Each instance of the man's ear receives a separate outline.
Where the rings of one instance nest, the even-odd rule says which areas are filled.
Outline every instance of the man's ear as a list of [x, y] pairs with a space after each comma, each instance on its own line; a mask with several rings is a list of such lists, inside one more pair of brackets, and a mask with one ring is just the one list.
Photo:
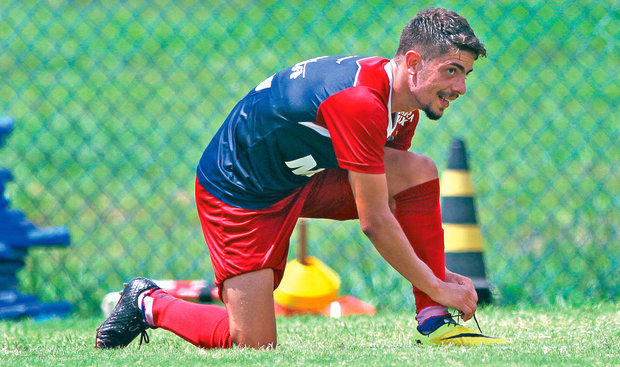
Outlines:
[[407, 66], [407, 70], [409, 74], [415, 74], [422, 62], [422, 58], [420, 54], [414, 50], [410, 50], [406, 52], [405, 57], [405, 62]]

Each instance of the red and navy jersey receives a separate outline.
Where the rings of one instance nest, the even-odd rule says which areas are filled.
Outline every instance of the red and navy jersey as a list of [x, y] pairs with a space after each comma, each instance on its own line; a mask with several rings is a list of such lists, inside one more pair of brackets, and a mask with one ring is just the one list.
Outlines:
[[418, 119], [418, 112], [391, 114], [392, 64], [386, 59], [378, 57], [338, 56], [323, 56], [300, 62], [269, 77], [248, 93], [232, 110], [205, 150], [197, 168], [197, 177], [202, 186], [215, 197], [230, 205], [250, 209], [265, 208], [289, 195], [292, 191], [308, 182], [313, 175], [325, 169], [340, 167], [344, 169], [367, 173], [384, 173], [384, 145], [403, 150], [409, 149]]

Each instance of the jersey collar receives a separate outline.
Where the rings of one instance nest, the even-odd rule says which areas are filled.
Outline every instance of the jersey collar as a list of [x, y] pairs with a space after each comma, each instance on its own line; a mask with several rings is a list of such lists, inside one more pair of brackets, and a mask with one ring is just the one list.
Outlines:
[[384, 69], [388, 78], [389, 82], [389, 94], [387, 106], [388, 118], [388, 124], [387, 137], [391, 136], [396, 128], [397, 123], [392, 119], [391, 105], [393, 86], [393, 72], [394, 68], [393, 61], [391, 60], [384, 65]]

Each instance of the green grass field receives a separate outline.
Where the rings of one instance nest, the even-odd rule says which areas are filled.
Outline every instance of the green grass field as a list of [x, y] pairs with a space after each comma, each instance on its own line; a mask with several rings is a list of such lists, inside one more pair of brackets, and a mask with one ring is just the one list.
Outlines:
[[[124, 350], [97, 350], [93, 348], [95, 328], [102, 322], [102, 318], [75, 318], [37, 322], [31, 321], [0, 321], [0, 364], [4, 366], [119, 366], [123, 365], [182, 366], [211, 364], [236, 366], [313, 365], [386, 365], [454, 366], [618, 366], [620, 327], [620, 304], [604, 303], [580, 307], [560, 305], [549, 308], [522, 306], [480, 308], [477, 314], [482, 330], [488, 334], [511, 338], [511, 344], [473, 348], [451, 347], [419, 347], [412, 343], [413, 313], [381, 313], [373, 317], [354, 317], [338, 319], [319, 317], [302, 317], [282, 318], [278, 320], [279, 346], [276, 350], [262, 351], [235, 349], [225, 350], [199, 350], [166, 331], [150, 330], [151, 343], [138, 350], [137, 340]], [[472, 322], [467, 322], [467, 326], [474, 327]]]

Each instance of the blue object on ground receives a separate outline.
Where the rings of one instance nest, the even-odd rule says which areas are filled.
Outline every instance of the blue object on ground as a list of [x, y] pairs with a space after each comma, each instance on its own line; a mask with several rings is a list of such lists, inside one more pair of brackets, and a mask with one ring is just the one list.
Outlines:
[[[10, 208], [10, 202], [5, 195], [6, 182], [13, 180], [13, 176], [9, 170], [0, 167], [0, 319], [9, 319], [24, 317], [32, 317], [36, 320], [44, 320], [54, 317], [62, 317], [71, 311], [71, 304], [64, 302], [43, 303], [38, 301], [34, 295], [25, 295], [18, 292], [19, 281], [16, 274], [24, 266], [29, 247], [35, 247], [68, 246], [70, 242], [70, 235], [67, 227], [53, 227], [39, 228], [26, 219], [22, 212]], [[0, 148], [4, 145], [7, 136], [12, 131], [15, 123], [11, 117], [0, 116]]]

